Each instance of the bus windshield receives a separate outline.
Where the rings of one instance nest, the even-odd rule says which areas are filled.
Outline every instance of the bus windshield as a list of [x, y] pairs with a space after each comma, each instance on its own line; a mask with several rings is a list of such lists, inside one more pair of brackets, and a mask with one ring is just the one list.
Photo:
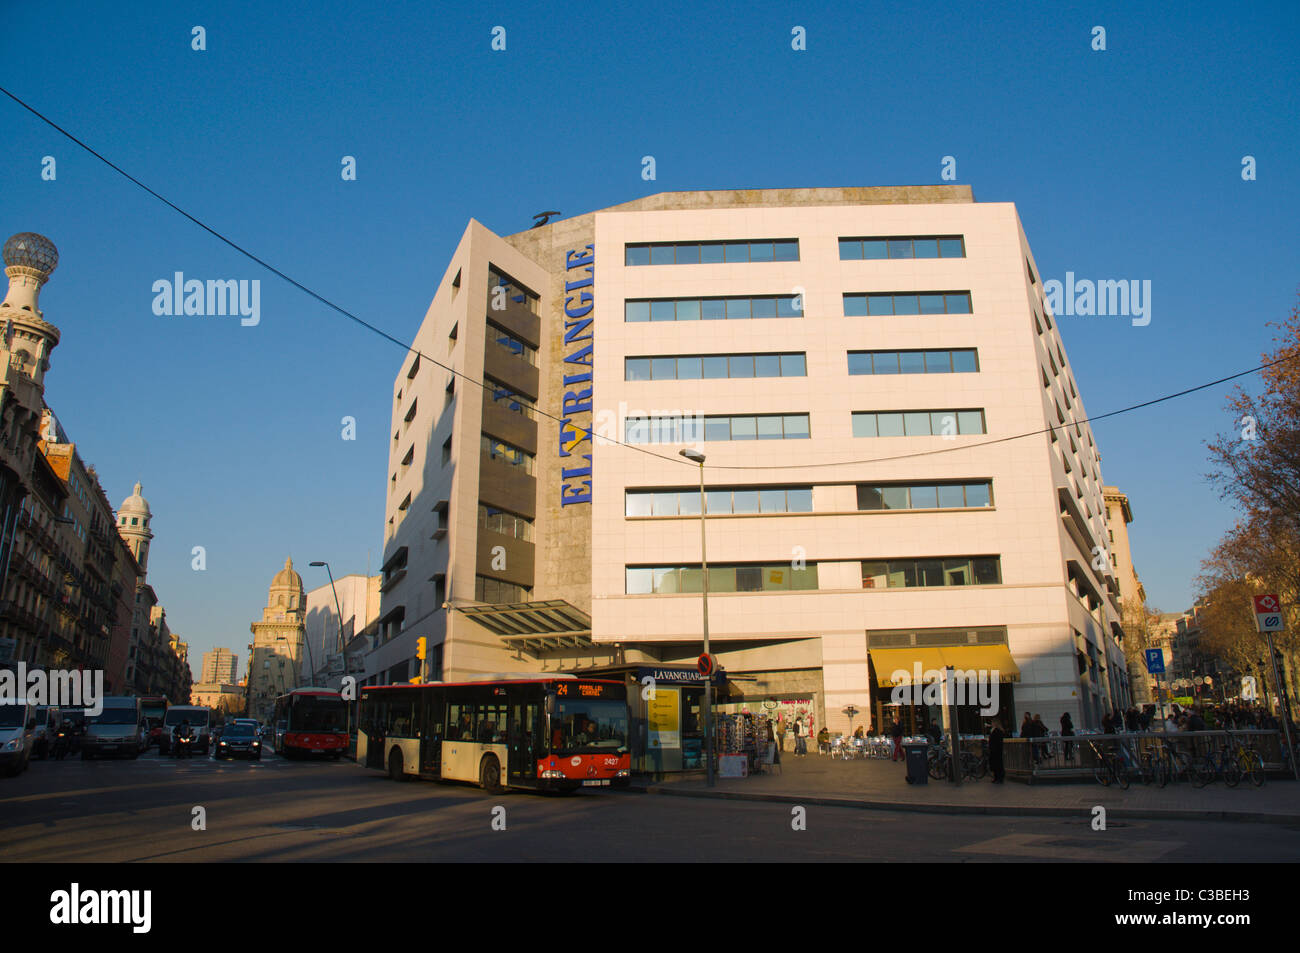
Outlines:
[[345, 731], [347, 718], [346, 704], [337, 698], [318, 698], [311, 696], [298, 696], [293, 703], [289, 731]]
[[627, 743], [627, 708], [624, 700], [576, 699], [561, 699], [552, 728], [553, 754], [560, 755], [603, 752], [608, 753], [624, 753]]

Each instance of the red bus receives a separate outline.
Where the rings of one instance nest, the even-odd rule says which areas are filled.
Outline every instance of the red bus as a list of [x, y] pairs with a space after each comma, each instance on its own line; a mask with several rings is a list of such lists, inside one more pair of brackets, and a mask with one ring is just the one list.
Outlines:
[[537, 676], [496, 675], [482, 681], [363, 687], [360, 692], [357, 761], [367, 767], [386, 771], [395, 781], [411, 776], [434, 780], [469, 781], [493, 792], [505, 787], [541, 790], [573, 791], [580, 787], [625, 787], [629, 782], [628, 710], [624, 683], [559, 675]]
[[348, 705], [339, 692], [320, 688], [298, 688], [276, 699], [273, 718], [274, 746], [276, 752], [287, 758], [312, 755], [324, 755], [338, 760], [348, 747]]
[[149, 746], [158, 745], [162, 750], [161, 739], [163, 728], [163, 722], [168, 706], [168, 699], [164, 696], [140, 696], [140, 702], [141, 712], [147, 723], [148, 737]]

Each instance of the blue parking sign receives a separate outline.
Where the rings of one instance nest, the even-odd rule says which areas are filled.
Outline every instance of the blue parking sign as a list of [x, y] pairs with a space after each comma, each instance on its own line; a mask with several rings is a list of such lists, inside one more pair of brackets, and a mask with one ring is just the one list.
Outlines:
[[1147, 669], [1149, 674], [1165, 674], [1165, 669], [1163, 651], [1158, 648], [1145, 650]]

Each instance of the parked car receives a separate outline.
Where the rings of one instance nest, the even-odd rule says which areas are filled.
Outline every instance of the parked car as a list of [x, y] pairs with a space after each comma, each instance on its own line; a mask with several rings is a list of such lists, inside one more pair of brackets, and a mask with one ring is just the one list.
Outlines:
[[163, 723], [163, 732], [160, 738], [160, 754], [167, 755], [172, 747], [176, 730], [184, 722], [188, 722], [194, 739], [193, 748], [206, 756], [211, 751], [211, 713], [208, 708], [199, 706], [173, 706], [168, 708]]
[[81, 748], [81, 758], [86, 761], [98, 756], [137, 759], [147, 743], [147, 730], [138, 699], [134, 697], [117, 696], [104, 698], [100, 715], [87, 715], [87, 725]]
[[23, 698], [12, 703], [0, 705], [0, 772], [7, 776], [17, 776], [29, 766], [33, 745], [33, 737], [36, 727], [35, 708]]
[[231, 724], [226, 727], [215, 747], [214, 756], [217, 760], [226, 757], [245, 757], [254, 760], [261, 760], [261, 743], [253, 727], [246, 724]]

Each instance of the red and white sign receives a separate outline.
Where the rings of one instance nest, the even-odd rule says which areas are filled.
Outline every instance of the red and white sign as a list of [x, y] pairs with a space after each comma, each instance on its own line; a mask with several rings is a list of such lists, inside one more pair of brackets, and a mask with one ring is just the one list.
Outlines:
[[1283, 631], [1284, 627], [1281, 603], [1277, 594], [1266, 594], [1253, 597], [1254, 609], [1256, 616], [1257, 629], [1260, 633]]

